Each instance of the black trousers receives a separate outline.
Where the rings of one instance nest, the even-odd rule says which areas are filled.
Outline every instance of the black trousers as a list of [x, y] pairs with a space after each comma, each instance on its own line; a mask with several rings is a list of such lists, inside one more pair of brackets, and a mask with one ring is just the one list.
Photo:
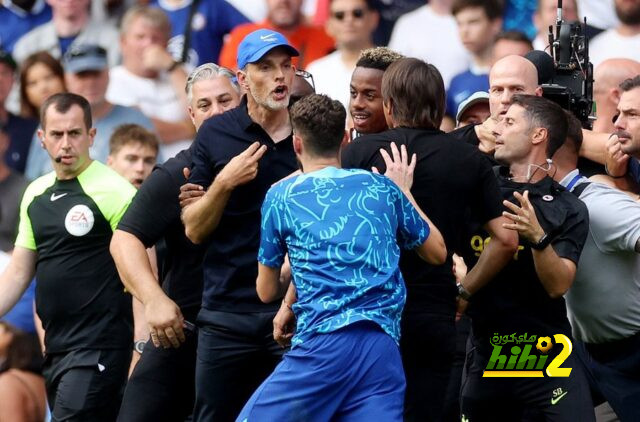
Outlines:
[[407, 386], [405, 400], [405, 422], [442, 421], [446, 395], [456, 347], [456, 332], [454, 315], [449, 316], [438, 314], [415, 312], [405, 312], [402, 317], [400, 346]]
[[208, 422], [213, 421], [219, 422], [234, 421], [251, 395], [273, 370], [285, 351], [272, 339], [273, 328], [272, 321], [276, 312], [258, 313], [234, 313], [202, 310], [198, 320], [199, 328], [196, 367], [196, 401], [194, 411], [194, 421]]
[[173, 421], [184, 421], [191, 413], [193, 409], [195, 396], [195, 369], [197, 342], [197, 333], [185, 331], [186, 341], [178, 348], [169, 348], [155, 347], [152, 342], [148, 341], [138, 362], [127, 384], [118, 418], [118, 422]]
[[461, 398], [461, 407], [462, 419], [471, 422], [506, 422], [528, 420], [561, 421], [571, 422], [576, 421], [587, 422], [596, 421], [588, 382], [581, 364], [573, 354], [568, 357], [562, 365], [563, 368], [573, 368], [569, 377], [520, 378], [482, 378], [489, 356], [483, 356], [473, 348], [468, 355], [468, 366], [467, 375], [463, 382]]
[[111, 422], [116, 419], [120, 405], [131, 357], [131, 350], [114, 349], [116, 350], [79, 350], [66, 353], [48, 355], [45, 360], [43, 371], [45, 377], [48, 399], [52, 414], [50, 419], [54, 422], [63, 421], [82, 421]]

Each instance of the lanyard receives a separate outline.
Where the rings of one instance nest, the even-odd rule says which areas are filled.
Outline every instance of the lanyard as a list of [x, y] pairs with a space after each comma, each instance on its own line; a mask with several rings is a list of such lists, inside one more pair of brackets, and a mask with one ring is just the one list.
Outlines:
[[567, 186], [566, 188], [568, 191], [572, 191], [573, 188], [577, 182], [577, 181], [583, 177], [579, 172], [578, 174], [574, 176]]

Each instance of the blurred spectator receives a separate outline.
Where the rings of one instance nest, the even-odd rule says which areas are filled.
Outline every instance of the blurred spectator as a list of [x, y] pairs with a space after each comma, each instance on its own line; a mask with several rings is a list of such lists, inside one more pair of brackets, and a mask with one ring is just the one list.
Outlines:
[[15, 76], [16, 65], [10, 54], [0, 49], [0, 130], [5, 131], [8, 136], [9, 143], [5, 152], [4, 150], [4, 162], [12, 169], [20, 173], [24, 172], [27, 156], [29, 149], [29, 141], [32, 137], [37, 127], [37, 120], [33, 119], [28, 119], [15, 115], [7, 110], [5, 106], [13, 85]]
[[604, 30], [616, 27], [620, 24], [620, 22], [616, 15], [614, 5], [614, 0], [576, 0], [580, 11], [580, 16], [587, 16], [587, 23], [592, 27]]
[[537, 0], [506, 0], [501, 2], [504, 3], [503, 24], [503, 31], [517, 30], [525, 34], [529, 38], [535, 37], [537, 31], [533, 23], [533, 16], [536, 9]]
[[47, 0], [52, 9], [52, 20], [34, 29], [19, 39], [15, 46], [13, 55], [20, 64], [31, 54], [40, 51], [46, 51], [56, 58], [61, 58], [71, 46], [82, 44], [99, 44], [109, 52], [109, 62], [111, 66], [116, 65], [119, 61], [118, 33], [113, 27], [103, 23], [92, 21], [89, 12], [89, 0]]
[[0, 250], [7, 252], [11, 251], [17, 234], [17, 227], [19, 219], [19, 208], [21, 199], [28, 182], [24, 177], [8, 167], [4, 159], [10, 143], [8, 134], [0, 129]]
[[39, 119], [39, 108], [46, 99], [53, 94], [66, 91], [64, 80], [64, 71], [59, 61], [46, 52], [39, 52], [33, 54], [25, 59], [21, 65], [20, 80], [20, 91], [21, 113], [22, 117]]
[[426, 61], [436, 66], [441, 73], [446, 89], [454, 76], [468, 68], [470, 63], [470, 57], [459, 38], [457, 26], [455, 20], [451, 14], [451, 0], [431, 0], [425, 5], [399, 18], [393, 31], [389, 44], [390, 48], [399, 52], [406, 56], [416, 57]]
[[597, 118], [593, 125], [593, 132], [612, 133], [615, 131], [614, 120], [618, 113], [617, 107], [622, 91], [620, 85], [624, 80], [632, 78], [640, 74], [640, 62], [631, 59], [616, 58], [605, 60], [596, 67], [594, 71], [593, 98], [595, 102]]
[[457, 128], [463, 127], [469, 125], [481, 124], [488, 118], [490, 117], [489, 98], [489, 93], [482, 91], [478, 91], [473, 94], [462, 102], [459, 105], [456, 116]]
[[456, 75], [451, 81], [447, 95], [447, 102], [446, 113], [450, 116], [455, 116], [460, 103], [470, 96], [475, 91], [488, 91], [489, 87], [488, 73], [491, 65], [491, 58], [493, 43], [502, 26], [502, 8], [499, 0], [454, 0], [452, 8], [452, 13], [456, 21], [460, 38], [464, 46], [471, 55], [471, 63], [469, 69]]
[[141, 126], [134, 124], [126, 124], [116, 128], [109, 141], [109, 147], [110, 151], [107, 160], [107, 165], [113, 169], [137, 188], [139, 189], [143, 182], [151, 173], [156, 162], [158, 153], [158, 141], [155, 135]]
[[[549, 30], [549, 26], [553, 25], [555, 34], [555, 26], [557, 19], [557, 0], [538, 0], [538, 7], [533, 17], [537, 33], [533, 42], [534, 49], [549, 52], [548, 47], [549, 41], [548, 36]], [[562, 12], [564, 21], [574, 21], [578, 20], [578, 12], [575, 0], [564, 0]]]
[[[237, 26], [250, 21], [234, 7], [225, 0], [152, 0], [151, 5], [159, 8], [167, 14], [171, 23], [171, 37], [168, 43], [168, 49], [175, 60], [183, 62], [194, 68], [203, 63], [216, 62], [220, 54], [224, 36], [232, 31]], [[184, 51], [185, 42], [188, 42], [188, 52]], [[192, 13], [191, 11], [194, 7], [198, 8]]]
[[0, 47], [6, 51], [11, 52], [19, 38], [36, 27], [47, 22], [51, 19], [51, 7], [43, 0], [4, 0], [0, 7], [0, 22], [3, 22], [0, 26]]
[[238, 46], [245, 36], [254, 31], [262, 28], [274, 30], [283, 34], [291, 44], [299, 51], [300, 55], [294, 62], [296, 67], [304, 69], [311, 62], [328, 54], [334, 47], [334, 40], [328, 36], [323, 28], [307, 25], [301, 12], [302, 0], [266, 0], [268, 8], [268, 14], [267, 19], [259, 23], [252, 23], [241, 25], [233, 30], [223, 46], [220, 56], [219, 65], [232, 69], [237, 69], [236, 63]]
[[595, 68], [603, 61], [610, 58], [627, 58], [640, 61], [640, 1], [634, 0], [615, 0], [615, 11], [620, 21], [620, 25], [605, 31], [591, 40], [589, 47], [590, 58]]
[[531, 41], [527, 38], [525, 34], [516, 30], [510, 30], [501, 33], [496, 37], [492, 51], [491, 66], [499, 60], [509, 55], [515, 55], [524, 56], [533, 49]]
[[40, 371], [42, 356], [36, 339], [5, 322], [0, 321], [0, 421], [44, 421], [47, 414], [45, 382]]
[[349, 102], [349, 85], [352, 74], [362, 50], [373, 47], [372, 40], [372, 35], [378, 23], [379, 15], [372, 7], [373, 0], [332, 0], [330, 6], [330, 17], [327, 23], [327, 31], [336, 41], [337, 47], [336, 51], [310, 64], [307, 69], [314, 77], [316, 92], [320, 94], [325, 94], [336, 100], [340, 101], [346, 108]]
[[128, 11], [123, 19], [121, 30], [121, 45], [123, 64], [111, 69], [109, 86], [107, 90], [106, 98], [110, 103], [139, 108], [144, 114], [152, 120], [160, 142], [160, 160], [164, 161], [190, 145], [195, 132], [186, 112], [186, 95], [184, 91], [186, 80], [186, 74], [183, 67], [171, 57], [166, 48], [171, 29], [169, 21], [165, 13], [158, 9], [144, 6], [136, 6]]
[[[87, 99], [91, 107], [93, 125], [97, 131], [90, 152], [93, 159], [106, 163], [109, 152], [109, 139], [115, 128], [123, 124], [132, 123], [141, 125], [148, 129], [153, 129], [153, 124], [141, 111], [136, 108], [110, 104], [105, 97], [109, 79], [109, 74], [106, 50], [96, 45], [78, 45], [67, 52], [63, 59], [65, 83], [68, 91], [82, 96]], [[44, 149], [40, 148], [40, 140], [35, 136], [32, 141], [26, 174], [28, 178], [33, 179], [53, 170], [50, 158]]]

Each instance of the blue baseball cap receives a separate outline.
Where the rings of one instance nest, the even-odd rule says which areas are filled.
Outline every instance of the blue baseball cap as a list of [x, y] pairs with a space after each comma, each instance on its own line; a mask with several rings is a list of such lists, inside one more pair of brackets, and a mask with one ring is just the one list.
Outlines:
[[78, 73], [88, 71], [99, 71], [104, 69], [108, 69], [107, 52], [104, 48], [98, 45], [86, 44], [82, 45], [74, 46], [67, 51], [62, 60], [62, 64], [66, 73]]
[[259, 29], [248, 34], [241, 42], [238, 48], [237, 57], [237, 63], [238, 69], [244, 69], [247, 64], [257, 62], [266, 54], [274, 48], [279, 47], [285, 47], [291, 56], [299, 56], [299, 52], [294, 47], [290, 45], [287, 39], [281, 33], [267, 29]]

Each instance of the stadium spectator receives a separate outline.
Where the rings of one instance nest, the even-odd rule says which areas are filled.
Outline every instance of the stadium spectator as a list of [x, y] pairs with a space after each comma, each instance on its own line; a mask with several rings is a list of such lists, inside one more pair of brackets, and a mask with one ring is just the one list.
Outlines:
[[[537, 33], [533, 41], [533, 49], [550, 52], [548, 48], [549, 42], [549, 26], [553, 26], [553, 30], [555, 35], [555, 27], [557, 20], [557, 0], [538, 0], [537, 8], [533, 18]], [[578, 10], [576, 4], [576, 0], [563, 0], [562, 7], [563, 20], [570, 22], [578, 20]]]
[[20, 92], [21, 116], [27, 118], [35, 118], [39, 119], [39, 111], [40, 107], [47, 98], [54, 94], [66, 91], [64, 80], [64, 71], [59, 61], [46, 52], [38, 52], [26, 58], [20, 66]]
[[4, 50], [11, 53], [18, 39], [36, 27], [47, 22], [51, 19], [51, 7], [47, 4], [45, 0], [25, 1], [15, 0], [17, 1], [5, 0], [0, 8], [0, 20], [3, 24], [0, 27], [0, 49]]
[[625, 80], [640, 75], [640, 62], [634, 60], [621, 58], [606, 59], [594, 69], [593, 98], [595, 105], [597, 118], [593, 124], [593, 130], [597, 132], [612, 133], [615, 131], [614, 122], [616, 115], [618, 114], [617, 107], [622, 91], [620, 84]]
[[194, 132], [193, 127], [186, 113], [186, 100], [184, 89], [187, 75], [182, 65], [174, 60], [166, 49], [171, 27], [166, 14], [159, 9], [142, 6], [136, 6], [128, 10], [122, 21], [120, 42], [122, 51], [123, 64], [110, 70], [110, 80], [106, 96], [107, 101], [113, 104], [139, 108], [154, 124], [155, 131], [160, 141], [160, 160], [164, 161], [190, 145]]
[[12, 169], [6, 163], [4, 157], [9, 149], [10, 142], [8, 133], [0, 128], [0, 251], [9, 252], [13, 249], [13, 244], [16, 237], [19, 218], [19, 204], [28, 182], [23, 176]]
[[374, 9], [372, 0], [331, 0], [330, 5], [330, 16], [327, 22], [327, 33], [336, 40], [336, 51], [311, 63], [306, 69], [314, 76], [316, 93], [325, 94], [339, 101], [346, 107], [348, 106], [349, 92], [349, 82], [362, 50], [373, 47], [372, 36], [379, 20], [378, 12]]
[[[195, 4], [190, 0], [153, 0], [150, 5], [162, 9], [167, 15], [171, 24], [171, 34], [167, 48], [174, 60], [185, 63], [192, 69], [201, 64], [217, 62], [221, 51], [224, 37], [232, 31], [235, 27], [250, 21], [226, 0], [214, 0], [204, 1], [198, 0]], [[189, 44], [185, 52], [185, 43]], [[191, 12], [192, 7], [196, 7], [195, 11]]]
[[296, 67], [304, 69], [313, 61], [329, 54], [335, 47], [335, 41], [328, 36], [322, 27], [311, 26], [305, 23], [301, 9], [303, 0], [266, 0], [268, 11], [266, 19], [259, 23], [251, 23], [238, 26], [231, 33], [225, 42], [221, 52], [218, 64], [231, 69], [239, 69], [239, 65], [236, 61], [239, 45], [246, 35], [258, 29], [269, 29], [283, 34], [300, 53], [294, 62]]
[[517, 55], [524, 56], [533, 49], [531, 41], [522, 32], [515, 30], [511, 30], [500, 33], [496, 38], [493, 46], [491, 62], [492, 67], [498, 60], [509, 55]]
[[[91, 106], [92, 118], [96, 132], [93, 144], [90, 148], [90, 154], [93, 159], [106, 163], [109, 152], [109, 139], [114, 130], [120, 125], [130, 123], [140, 125], [148, 129], [153, 129], [153, 124], [141, 111], [135, 108], [112, 104], [106, 100], [105, 96], [109, 82], [109, 74], [106, 50], [96, 45], [78, 45], [69, 50], [63, 59], [65, 82], [68, 91], [83, 96]], [[45, 150], [39, 147], [40, 143], [39, 139], [33, 138], [32, 143], [27, 174], [29, 178], [33, 179], [53, 170], [51, 162]]]
[[11, 55], [7, 51], [0, 50], [0, 130], [6, 132], [9, 143], [4, 154], [4, 162], [12, 169], [20, 173], [24, 173], [27, 157], [29, 150], [29, 141], [32, 137], [37, 127], [37, 120], [32, 118], [25, 118], [14, 114], [8, 111], [6, 107], [6, 103], [14, 84], [16, 65]]
[[491, 65], [492, 51], [495, 38], [500, 31], [502, 24], [502, 8], [499, 0], [454, 0], [452, 8], [452, 13], [456, 21], [459, 36], [466, 50], [470, 53], [471, 59], [470, 67], [465, 71], [454, 76], [447, 91], [447, 98], [446, 113], [453, 118], [456, 114], [460, 103], [477, 91], [488, 91], [489, 87], [488, 73]]
[[109, 140], [109, 153], [106, 164], [127, 180], [138, 189], [151, 173], [156, 163], [158, 152], [158, 142], [155, 135], [139, 125], [133, 124], [126, 124], [118, 127], [114, 130]]
[[469, 68], [471, 58], [461, 42], [455, 20], [451, 14], [451, 0], [431, 0], [425, 5], [399, 18], [393, 30], [388, 47], [406, 56], [419, 58], [434, 65], [440, 72], [447, 89], [452, 78], [459, 73]]
[[589, 50], [590, 60], [595, 68], [605, 60], [611, 58], [625, 58], [640, 61], [640, 2], [624, 0], [615, 0], [615, 12], [621, 23], [616, 27], [606, 30], [592, 39], [589, 44]]
[[118, 34], [115, 28], [109, 25], [91, 20], [89, 9], [89, 0], [47, 0], [52, 10], [52, 20], [37, 27], [23, 36], [16, 42], [13, 53], [17, 62], [21, 64], [31, 54], [41, 51], [48, 51], [55, 59], [61, 59], [70, 47], [80, 44], [98, 44], [107, 50], [110, 66], [118, 64], [120, 60], [120, 53], [118, 41]]

